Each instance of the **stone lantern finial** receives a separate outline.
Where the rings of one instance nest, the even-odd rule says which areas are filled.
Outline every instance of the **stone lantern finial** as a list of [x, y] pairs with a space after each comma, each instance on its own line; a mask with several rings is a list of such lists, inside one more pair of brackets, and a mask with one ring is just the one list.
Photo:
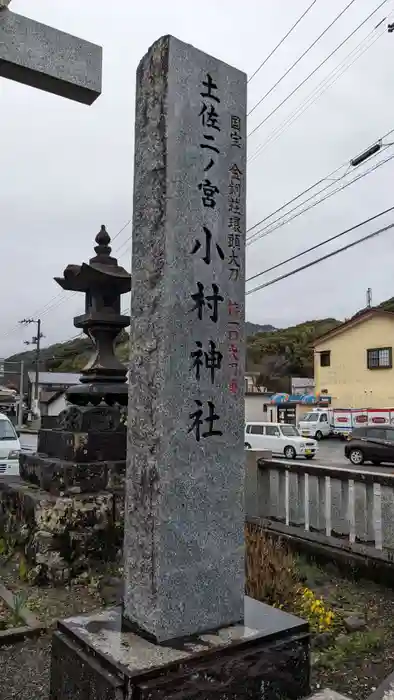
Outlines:
[[97, 245], [94, 249], [97, 255], [110, 255], [112, 250], [109, 244], [111, 240], [109, 235], [106, 229], [105, 225], [102, 225], [100, 230], [95, 239]]

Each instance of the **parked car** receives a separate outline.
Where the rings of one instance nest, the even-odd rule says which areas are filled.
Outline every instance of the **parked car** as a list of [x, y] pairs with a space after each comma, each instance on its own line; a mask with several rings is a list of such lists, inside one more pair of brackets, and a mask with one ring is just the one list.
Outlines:
[[18, 435], [12, 423], [5, 414], [0, 413], [0, 476], [19, 476], [19, 454], [21, 449]]
[[353, 429], [352, 434], [348, 437], [348, 441], [345, 446], [345, 456], [353, 465], [361, 465], [365, 461], [369, 461], [378, 466], [383, 462], [394, 462], [394, 427], [368, 426]]
[[245, 433], [245, 447], [248, 449], [258, 449], [271, 451], [273, 455], [278, 455], [286, 457], [288, 459], [294, 459], [298, 456], [302, 456], [308, 459], [312, 459], [318, 451], [318, 445], [316, 441], [303, 438], [296, 427], [290, 424], [255, 422], [250, 422], [246, 424]]

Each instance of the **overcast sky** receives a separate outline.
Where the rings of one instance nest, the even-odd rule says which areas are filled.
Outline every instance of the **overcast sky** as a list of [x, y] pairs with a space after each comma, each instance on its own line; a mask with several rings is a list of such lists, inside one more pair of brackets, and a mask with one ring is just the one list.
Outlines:
[[[104, 222], [113, 237], [132, 216], [134, 90], [136, 65], [151, 44], [167, 32], [251, 74], [309, 4], [311, 0], [243, 0], [213, 0], [209, 3], [181, 0], [141, 2], [81, 0], [12, 0], [12, 10], [104, 46], [103, 96], [90, 108], [0, 78], [1, 201], [1, 356], [20, 351], [31, 333], [16, 326], [19, 318], [41, 315], [46, 344], [68, 339], [76, 334], [71, 318], [83, 308], [82, 296], [65, 293], [52, 301], [60, 291], [52, 279], [69, 263], [80, 263], [91, 255], [93, 237]], [[386, 33], [286, 130], [250, 163], [248, 177], [248, 227], [267, 216], [285, 202], [357, 154], [394, 126], [394, 35]], [[366, 288], [372, 287], [374, 304], [394, 294], [394, 229], [363, 245], [248, 297], [247, 320], [284, 326], [309, 319], [330, 316], [345, 318], [364, 305]], [[383, 167], [247, 248], [247, 273], [248, 277], [394, 204], [392, 195], [394, 160]], [[312, 10], [250, 84], [248, 107], [252, 107], [345, 6], [349, 0], [318, 0]], [[358, 0], [249, 118], [249, 131], [267, 116], [377, 5], [379, 0]], [[391, 0], [310, 80], [249, 139], [249, 156], [303, 104], [305, 100], [394, 7]], [[121, 264], [130, 268], [131, 224], [116, 240]], [[339, 246], [394, 220], [394, 213], [340, 240]], [[262, 283], [293, 267], [289, 265], [259, 279]], [[377, 164], [376, 158], [362, 168]], [[329, 252], [325, 247], [314, 255]]]

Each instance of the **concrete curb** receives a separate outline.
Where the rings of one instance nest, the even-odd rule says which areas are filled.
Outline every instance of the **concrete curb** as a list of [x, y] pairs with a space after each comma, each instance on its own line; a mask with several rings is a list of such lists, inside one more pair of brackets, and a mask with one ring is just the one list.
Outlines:
[[[27, 637], [39, 636], [43, 632], [45, 632], [47, 628], [31, 611], [24, 607], [18, 612], [18, 616], [24, 625], [19, 626], [0, 631], [0, 647], [18, 642]], [[5, 603], [10, 610], [14, 609], [14, 594], [2, 584], [0, 584], [0, 597]]]
[[28, 637], [32, 638], [33, 637], [38, 636], [45, 631], [46, 627], [38, 627], [23, 626], [19, 627], [15, 627], [5, 630], [0, 631], [0, 647], [10, 645], [19, 642]]

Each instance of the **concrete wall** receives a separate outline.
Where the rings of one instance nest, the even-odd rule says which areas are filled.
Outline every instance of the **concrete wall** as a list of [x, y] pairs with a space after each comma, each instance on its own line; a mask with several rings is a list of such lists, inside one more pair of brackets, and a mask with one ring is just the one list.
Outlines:
[[[367, 349], [387, 347], [394, 348], [394, 316], [381, 316], [373, 316], [353, 326], [315, 346], [315, 377], [317, 394], [324, 390], [332, 397], [332, 407], [369, 407], [374, 408], [394, 406], [394, 369], [367, 369]], [[329, 350], [331, 354], [329, 367], [320, 367], [320, 353]]]
[[48, 411], [47, 416], [58, 416], [67, 406], [65, 395], [66, 394], [62, 394], [53, 401], [48, 404]]
[[[254, 393], [255, 394], [246, 394], [245, 399], [245, 422], [271, 421], [270, 414], [271, 416], [270, 395]], [[275, 414], [276, 416], [276, 409]]]

